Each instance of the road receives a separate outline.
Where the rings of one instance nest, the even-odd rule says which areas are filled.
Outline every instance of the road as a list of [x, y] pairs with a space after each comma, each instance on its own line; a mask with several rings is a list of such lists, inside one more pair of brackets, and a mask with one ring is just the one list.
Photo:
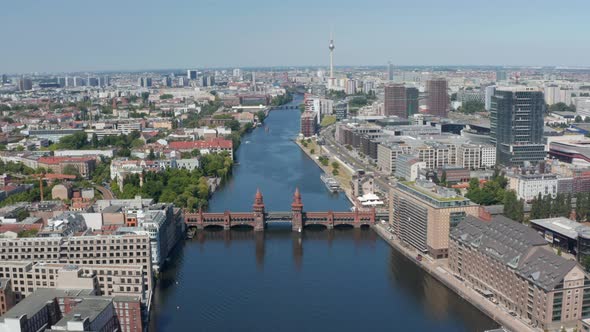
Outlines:
[[370, 164], [362, 162], [362, 161], [351, 155], [350, 151], [338, 143], [332, 135], [333, 127], [331, 126], [324, 129], [320, 132], [320, 137], [324, 139], [325, 143], [322, 147], [328, 150], [330, 154], [336, 156], [341, 160], [347, 163], [354, 169], [362, 169], [373, 174], [375, 182], [378, 188], [387, 195], [391, 186], [390, 184], [390, 180], [387, 175], [380, 174], [378, 170]]
[[115, 197], [111, 190], [103, 186], [97, 185], [95, 185], [95, 187], [102, 195], [104, 200], [105, 199], [115, 199]]

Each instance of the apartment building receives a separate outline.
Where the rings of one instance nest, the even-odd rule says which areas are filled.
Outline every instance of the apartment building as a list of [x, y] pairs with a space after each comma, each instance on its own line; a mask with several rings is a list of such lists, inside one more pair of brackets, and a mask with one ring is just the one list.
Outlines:
[[448, 257], [449, 235], [450, 229], [456, 225], [468, 215], [478, 215], [479, 207], [468, 199], [459, 195], [453, 190], [438, 186], [431, 182], [423, 180], [417, 180], [413, 182], [397, 182], [390, 192], [390, 218], [393, 224], [393, 231], [400, 240], [412, 246], [423, 253], [438, 259]]
[[143, 327], [141, 302], [138, 298], [123, 296], [108, 297], [102, 296], [97, 296], [86, 290], [72, 289], [39, 289], [0, 317], [0, 331], [5, 332], [19, 331], [23, 332], [54, 331], [93, 331], [112, 332], [116, 331], [135, 332], [143, 332]]
[[[152, 281], [152, 267], [150, 239], [148, 235], [114, 235], [80, 236], [57, 238], [24, 238], [10, 239], [0, 238], [0, 262], [23, 261], [72, 264], [97, 267], [114, 265], [141, 266], [146, 294], [151, 294], [153, 288]], [[22, 293], [24, 285], [18, 284], [18, 290]], [[13, 284], [16, 291], [17, 285]]]
[[508, 174], [507, 176], [509, 180], [509, 189], [515, 190], [518, 198], [527, 201], [531, 201], [540, 194], [543, 197], [549, 195], [554, 198], [557, 195], [558, 191], [559, 176], [555, 174]]
[[411, 148], [407, 145], [396, 143], [383, 143], [378, 145], [377, 150], [377, 164], [380, 169], [385, 172], [389, 174], [394, 174], [396, 171], [396, 161], [399, 155], [406, 154], [410, 153]]
[[575, 260], [569, 260], [555, 254], [544, 239], [533, 229], [501, 216], [496, 216], [490, 222], [473, 217], [468, 217], [451, 230], [449, 249], [449, 267], [454, 273], [470, 282], [475, 288], [493, 295], [499, 303], [533, 325], [543, 330], [553, 330], [563, 327], [572, 327], [577, 326], [578, 321], [590, 315], [590, 278]]
[[96, 167], [96, 157], [42, 157], [37, 160], [38, 167], [41, 167], [52, 170], [55, 173], [64, 173], [68, 167], [72, 167], [77, 170], [80, 175], [85, 178], [89, 178], [94, 171]]
[[10, 280], [14, 297], [17, 303], [39, 289], [47, 288], [54, 289], [85, 289], [92, 290], [92, 294], [110, 296], [138, 296], [143, 302], [147, 301], [150, 295], [146, 285], [144, 285], [143, 268], [137, 265], [80, 265], [65, 263], [49, 263], [28, 261], [8, 261], [0, 263], [0, 278], [6, 278]]

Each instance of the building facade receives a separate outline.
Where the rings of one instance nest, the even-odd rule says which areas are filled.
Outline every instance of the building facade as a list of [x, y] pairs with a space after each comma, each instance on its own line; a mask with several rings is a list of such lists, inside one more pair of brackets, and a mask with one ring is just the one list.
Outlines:
[[545, 108], [544, 94], [536, 88], [520, 87], [498, 87], [492, 99], [490, 112], [491, 142], [496, 145], [497, 163], [506, 166], [523, 166], [525, 162], [537, 163], [545, 159], [546, 154], [543, 139], [543, 130], [544, 126], [543, 119]]
[[478, 290], [491, 294], [501, 305], [540, 329], [553, 330], [562, 327], [577, 327], [578, 320], [590, 316], [590, 278], [574, 260], [569, 260], [557, 255], [547, 245], [547, 243], [535, 230], [499, 215], [490, 221], [468, 217], [450, 232], [449, 267], [457, 275], [467, 280]]
[[398, 182], [392, 189], [390, 195], [390, 218], [393, 222], [394, 234], [403, 242], [407, 243], [421, 252], [437, 259], [448, 257], [449, 235], [450, 229], [456, 225], [468, 215], [478, 215], [479, 206], [459, 195], [453, 190], [437, 186], [429, 181], [419, 180], [415, 182]]

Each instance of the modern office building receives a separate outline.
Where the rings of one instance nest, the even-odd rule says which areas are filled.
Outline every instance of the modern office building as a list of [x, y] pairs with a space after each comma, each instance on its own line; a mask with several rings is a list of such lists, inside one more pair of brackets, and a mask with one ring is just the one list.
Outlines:
[[419, 92], [418, 88], [412, 87], [407, 87], [405, 88], [406, 92], [406, 107], [407, 117], [409, 118], [413, 116], [414, 114], [418, 114], [419, 110]]
[[390, 218], [393, 222], [394, 233], [401, 241], [410, 245], [424, 254], [428, 254], [435, 259], [448, 258], [449, 236], [449, 231], [468, 215], [478, 215], [479, 207], [468, 199], [457, 194], [455, 190], [438, 186], [427, 180], [417, 180], [413, 182], [397, 182], [390, 192]]
[[393, 81], [394, 77], [394, 68], [392, 63], [390, 61], [388, 64], [388, 79], [389, 81]]
[[507, 79], [507, 75], [506, 71], [503, 71], [499, 70], [497, 71], [496, 72], [496, 82], [502, 81], [506, 81]]
[[346, 119], [348, 116], [348, 103], [344, 101], [340, 101], [340, 102], [335, 103], [333, 107], [336, 118], [339, 121]]
[[305, 137], [310, 137], [316, 134], [317, 128], [317, 117], [318, 115], [314, 112], [308, 111], [306, 111], [301, 114], [300, 126], [301, 130], [301, 134]]
[[498, 87], [491, 101], [490, 118], [490, 135], [492, 144], [496, 144], [497, 162], [505, 166], [521, 166], [526, 162], [537, 163], [545, 159], [546, 154], [543, 139], [543, 131], [544, 125], [543, 118], [545, 107], [543, 92], [535, 88], [525, 87]]
[[389, 84], [384, 87], [384, 116], [397, 116], [401, 118], [408, 118], [406, 94], [406, 88], [401, 84]]
[[32, 90], [32, 80], [28, 78], [24, 78], [23, 76], [18, 82], [18, 87], [19, 91], [27, 91]]
[[428, 113], [434, 115], [442, 117], [447, 117], [450, 107], [450, 99], [448, 93], [448, 84], [446, 79], [438, 78], [434, 79], [427, 80], [426, 85], [426, 89], [427, 97], [426, 104]]
[[469, 216], [450, 231], [449, 267], [458, 276], [465, 279], [477, 290], [496, 299], [502, 307], [503, 306], [541, 330], [555, 330], [564, 327], [570, 328], [576, 326], [579, 320], [590, 315], [590, 277], [576, 261], [559, 256], [548, 246], [548, 242], [533, 229], [501, 216], [497, 216], [490, 220], [483, 220]]
[[189, 70], [191, 69], [187, 70], [187, 78], [190, 80], [196, 80], [197, 78], [197, 70]]
[[395, 176], [401, 180], [406, 181], [415, 181], [418, 177], [420, 170], [426, 168], [426, 163], [420, 160], [416, 155], [406, 154], [402, 154], [397, 157], [396, 161]]
[[491, 107], [491, 100], [494, 94], [495, 94], [496, 86], [492, 85], [491, 86], [487, 86], [485, 89], [485, 99], [484, 103], [485, 109], [486, 111], [490, 111]]

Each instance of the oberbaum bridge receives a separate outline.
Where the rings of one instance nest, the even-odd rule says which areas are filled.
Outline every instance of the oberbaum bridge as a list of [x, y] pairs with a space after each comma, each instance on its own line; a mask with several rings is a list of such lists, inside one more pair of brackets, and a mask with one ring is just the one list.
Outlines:
[[262, 193], [257, 189], [253, 206], [252, 212], [235, 212], [227, 211], [218, 213], [212, 212], [204, 212], [200, 209], [195, 213], [185, 213], [185, 222], [188, 227], [195, 227], [198, 229], [203, 229], [210, 226], [222, 227], [227, 230], [235, 226], [250, 226], [256, 231], [263, 231], [268, 223], [291, 223], [292, 231], [300, 231], [307, 226], [316, 225], [320, 225], [330, 229], [343, 225], [358, 228], [362, 226], [369, 226], [375, 223], [376, 216], [375, 209], [360, 210], [356, 209], [351, 212], [336, 212], [332, 211], [322, 212], [304, 212], [300, 191], [296, 189], [293, 197], [293, 201], [291, 205], [291, 211], [281, 212], [267, 212], [264, 205]]

